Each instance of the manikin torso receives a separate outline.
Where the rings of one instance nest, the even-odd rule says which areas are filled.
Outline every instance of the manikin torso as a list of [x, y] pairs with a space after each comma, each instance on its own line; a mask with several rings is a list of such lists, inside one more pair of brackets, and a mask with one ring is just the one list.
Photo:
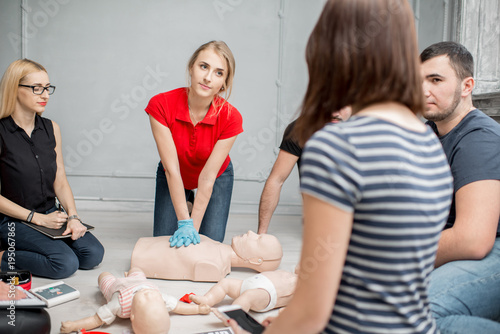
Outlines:
[[169, 236], [152, 237], [140, 238], [136, 244], [132, 253], [131, 266], [141, 268], [148, 278], [156, 278], [178, 280], [186, 280], [212, 282], [218, 282], [231, 272], [231, 267], [246, 267], [260, 272], [278, 269], [282, 256], [282, 249], [278, 239], [271, 235], [258, 235], [250, 231], [245, 234], [233, 237], [231, 246], [213, 240], [200, 234], [201, 241], [199, 244], [179, 247], [170, 247]]
[[170, 247], [169, 236], [140, 238], [134, 248], [131, 261], [131, 267], [137, 267], [143, 270], [147, 278], [159, 278], [177, 280], [185, 280], [215, 282], [225, 277], [231, 270], [231, 262], [232, 250], [230, 245], [222, 244], [200, 234], [201, 240], [200, 244], [177, 248]]

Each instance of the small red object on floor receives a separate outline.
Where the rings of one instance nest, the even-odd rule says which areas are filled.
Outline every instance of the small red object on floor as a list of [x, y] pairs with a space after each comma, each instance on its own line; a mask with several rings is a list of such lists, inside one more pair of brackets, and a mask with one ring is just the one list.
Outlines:
[[98, 331], [100, 332], [92, 331], [88, 332], [84, 329], [82, 329], [80, 333], [83, 334], [89, 333], [96, 334], [112, 334], [110, 333], [106, 332], [102, 332]]
[[189, 295], [194, 295], [194, 293], [188, 293], [190, 294], [185, 294], [184, 296], [179, 299], [181, 301], [187, 303], [191, 303], [191, 300], [189, 299]]

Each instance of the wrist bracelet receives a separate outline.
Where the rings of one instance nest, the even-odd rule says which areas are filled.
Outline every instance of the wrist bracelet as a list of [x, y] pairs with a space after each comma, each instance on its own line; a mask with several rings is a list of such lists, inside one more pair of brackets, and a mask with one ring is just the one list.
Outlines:
[[31, 210], [26, 220], [27, 222], [31, 223], [33, 217], [35, 212], [35, 210]]
[[74, 219], [78, 220], [80, 223], [84, 223], [82, 221], [78, 216], [79, 215], [72, 215], [68, 217], [67, 221]]

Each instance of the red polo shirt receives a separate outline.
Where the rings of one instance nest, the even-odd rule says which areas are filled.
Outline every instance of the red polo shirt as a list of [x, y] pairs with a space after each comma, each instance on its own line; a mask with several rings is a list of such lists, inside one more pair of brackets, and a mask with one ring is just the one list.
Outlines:
[[[170, 129], [176, 148], [184, 187], [191, 190], [198, 187], [198, 178], [215, 145], [218, 140], [230, 138], [243, 132], [241, 115], [237, 109], [227, 102], [217, 111], [212, 104], [204, 119], [193, 126], [189, 114], [187, 88], [180, 88], [156, 95], [150, 101], [145, 111], [159, 122]], [[228, 154], [217, 175], [218, 178], [226, 169], [231, 159]], [[215, 104], [219, 104], [225, 100], [217, 95]]]

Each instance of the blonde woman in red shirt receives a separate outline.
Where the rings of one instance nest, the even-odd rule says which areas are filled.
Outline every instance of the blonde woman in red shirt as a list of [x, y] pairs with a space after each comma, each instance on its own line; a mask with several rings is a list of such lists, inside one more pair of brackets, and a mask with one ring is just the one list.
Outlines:
[[[214, 240], [222, 242], [224, 238], [232, 192], [234, 176], [231, 161], [228, 154], [236, 139], [237, 135], [243, 132], [241, 116], [237, 109], [226, 101], [230, 96], [235, 67], [234, 57], [226, 44], [220, 41], [211, 41], [199, 47], [190, 58], [187, 68], [190, 80], [188, 86], [156, 95], [150, 101], [145, 110], [149, 115], [152, 130], [161, 160], [157, 170], [154, 220], [154, 236], [172, 235], [170, 242], [172, 247], [200, 243], [199, 232]], [[196, 188], [192, 211], [188, 209], [187, 200], [193, 197]]]

